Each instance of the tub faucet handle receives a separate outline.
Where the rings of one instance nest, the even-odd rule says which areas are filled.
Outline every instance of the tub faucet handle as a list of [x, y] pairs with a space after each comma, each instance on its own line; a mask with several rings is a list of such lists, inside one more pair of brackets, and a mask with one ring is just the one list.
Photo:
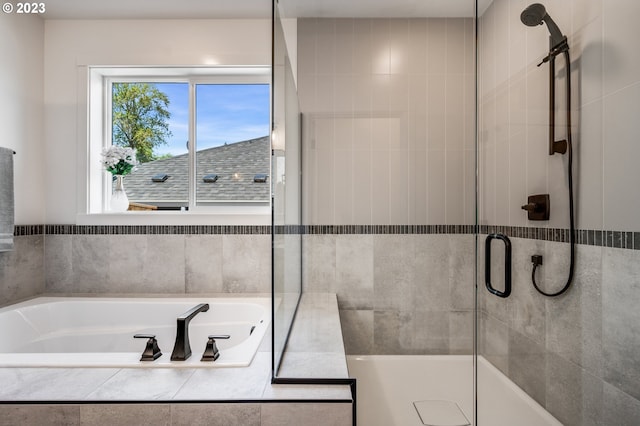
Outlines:
[[228, 335], [209, 335], [206, 347], [202, 357], [201, 361], [213, 362], [219, 358], [220, 354], [215, 341], [217, 339], [228, 339], [231, 337]]
[[139, 338], [148, 339], [145, 349], [142, 354], [140, 361], [154, 361], [162, 355], [161, 349], [159, 348], [157, 340], [155, 335], [151, 334], [137, 334], [132, 337]]

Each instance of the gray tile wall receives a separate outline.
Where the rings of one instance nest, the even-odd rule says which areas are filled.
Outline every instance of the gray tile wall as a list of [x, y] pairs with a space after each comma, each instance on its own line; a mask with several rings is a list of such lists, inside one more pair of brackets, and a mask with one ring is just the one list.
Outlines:
[[[542, 405], [565, 425], [637, 424], [640, 419], [640, 366], [637, 355], [640, 350], [640, 334], [637, 326], [640, 322], [637, 307], [640, 302], [640, 251], [577, 245], [575, 277], [571, 288], [566, 294], [556, 298], [547, 298], [534, 292], [530, 276], [531, 266], [529, 258], [532, 254], [544, 253], [544, 264], [537, 273], [538, 281], [548, 289], [561, 287], [566, 281], [568, 244], [512, 238], [514, 271], [511, 296], [506, 299], [499, 299], [480, 287], [479, 302], [481, 309], [479, 352]], [[500, 259], [494, 261], [493, 270], [501, 271]], [[481, 266], [484, 261], [484, 249], [480, 247], [479, 254]], [[479, 286], [484, 282], [484, 271], [479, 271]]]
[[100, 235], [58, 234], [45, 236], [44, 255], [46, 283], [44, 290], [48, 293], [131, 293], [144, 294], [161, 293], [165, 294], [200, 293], [269, 293], [271, 289], [271, 237], [267, 234], [225, 235], [174, 234]]
[[79, 227], [69, 226], [16, 226], [14, 251], [0, 253], [0, 306], [9, 304], [45, 293], [138, 294], [257, 293], [269, 293], [271, 289], [271, 239], [268, 227]]
[[303, 240], [303, 280], [305, 292], [333, 292], [337, 294], [346, 353], [352, 354], [472, 354], [474, 299], [473, 295], [474, 239], [473, 234], [430, 234], [386, 235], [382, 234], [346, 235], [325, 234], [321, 235], [304, 235]]
[[18, 236], [14, 237], [14, 250], [9, 252], [0, 252], [0, 306], [5, 305], [40, 294], [44, 291], [44, 237], [41, 235], [34, 235]]
[[[631, 18], [640, 12], [640, 3], [633, 0], [547, 0], [544, 5], [568, 39], [572, 61], [572, 88], [576, 227], [591, 230], [578, 236], [588, 244], [577, 246], [575, 281], [569, 293], [550, 300], [532, 291], [530, 254], [544, 254], [544, 264], [537, 275], [547, 288], [560, 289], [567, 276], [568, 244], [514, 238], [514, 286], [511, 298], [502, 301], [481, 291], [481, 353], [566, 425], [640, 424], [640, 363], [637, 356], [640, 346], [638, 304], [640, 300], [640, 257], [635, 243], [640, 227], [637, 213], [640, 199], [637, 195], [639, 145], [636, 143], [640, 62], [635, 42], [640, 36], [640, 29]], [[522, 26], [518, 15], [529, 3], [521, 1], [494, 0], [479, 19], [479, 124], [478, 143], [479, 179], [479, 224], [515, 227], [541, 226], [528, 221], [520, 208], [529, 194], [550, 193], [552, 209], [551, 220], [542, 226], [566, 228], [568, 221], [566, 158], [548, 156], [544, 147], [548, 122], [548, 68], [536, 66], [548, 48], [548, 31]], [[558, 138], [566, 137], [561, 127], [566, 103], [558, 89]], [[558, 61], [558, 88], [564, 87], [564, 60]], [[621, 60], [618, 52], [634, 52]]]
[[17, 425], [68, 425], [91, 426], [96, 425], [127, 426], [131, 425], [150, 426], [164, 425], [169, 426], [196, 425], [219, 426], [295, 426], [303, 424], [310, 426], [352, 426], [351, 403], [284, 403], [159, 404], [127, 404], [39, 405], [0, 405], [0, 426]]

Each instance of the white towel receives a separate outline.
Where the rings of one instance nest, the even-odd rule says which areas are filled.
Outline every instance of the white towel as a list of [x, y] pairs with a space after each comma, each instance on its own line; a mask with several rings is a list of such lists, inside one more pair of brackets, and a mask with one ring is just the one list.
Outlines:
[[14, 244], [13, 238], [14, 232], [14, 199], [13, 166], [13, 158], [14, 152], [10, 149], [0, 147], [0, 252], [13, 250]]

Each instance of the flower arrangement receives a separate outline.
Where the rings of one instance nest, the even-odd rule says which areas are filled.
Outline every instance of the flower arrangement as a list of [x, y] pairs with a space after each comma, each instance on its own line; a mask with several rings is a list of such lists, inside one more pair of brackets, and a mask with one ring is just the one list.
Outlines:
[[103, 149], [102, 155], [103, 159], [102, 163], [106, 171], [110, 172], [113, 175], [126, 175], [130, 173], [137, 164], [135, 152], [132, 148], [127, 148], [114, 145], [108, 148]]

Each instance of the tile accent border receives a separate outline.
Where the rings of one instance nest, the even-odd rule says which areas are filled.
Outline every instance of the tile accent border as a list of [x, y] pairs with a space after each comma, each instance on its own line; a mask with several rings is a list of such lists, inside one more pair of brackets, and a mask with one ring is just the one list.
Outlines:
[[[640, 250], [640, 232], [611, 231], [605, 230], [588, 230], [576, 229], [576, 244], [627, 249]], [[501, 233], [514, 238], [534, 239], [538, 240], [570, 243], [570, 233], [569, 229], [559, 228], [538, 228], [488, 225], [479, 225], [479, 234]]]
[[14, 227], [14, 236], [37, 235], [41, 234], [52, 235], [266, 235], [271, 234], [271, 227], [259, 225], [253, 226], [213, 225], [101, 225], [19, 225]]
[[[290, 234], [313, 235], [378, 235], [399, 234], [403, 235], [420, 234], [474, 234], [477, 228], [479, 234], [500, 233], [513, 238], [521, 238], [566, 243], [570, 241], [568, 229], [560, 228], [523, 227], [492, 225], [411, 225], [276, 225], [274, 234], [279, 235]], [[76, 225], [15, 225], [14, 236], [47, 235], [264, 235], [271, 234], [272, 227], [264, 225], [248, 226], [223, 225]], [[636, 250], [640, 250], [640, 232], [635, 232], [600, 230], [587, 230], [577, 229], [576, 234], [576, 244]]]
[[14, 228], [14, 236], [21, 236], [42, 235], [44, 232], [44, 225], [15, 225]]

